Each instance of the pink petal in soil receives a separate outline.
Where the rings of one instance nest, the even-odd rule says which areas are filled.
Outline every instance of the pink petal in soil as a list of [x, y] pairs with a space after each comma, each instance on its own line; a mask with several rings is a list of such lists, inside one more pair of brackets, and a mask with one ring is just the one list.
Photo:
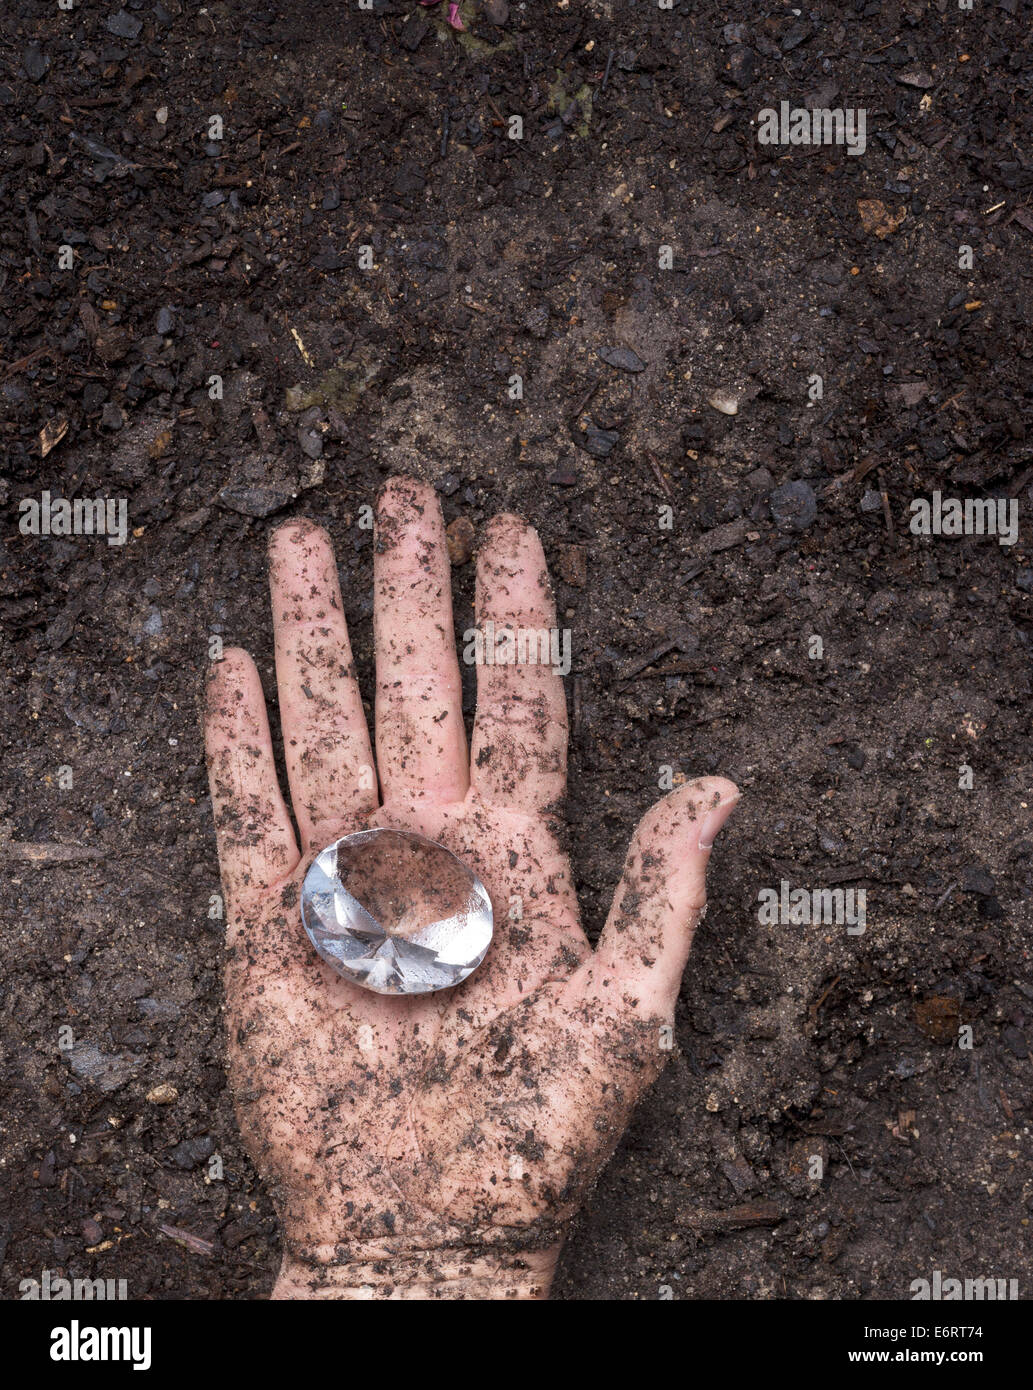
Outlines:
[[[460, 16], [460, 7], [459, 3], [449, 3], [448, 10], [447, 21], [452, 28], [458, 31], [464, 31], [465, 27]], [[442, 2], [440, 0], [419, 0], [422, 6], [432, 6]]]

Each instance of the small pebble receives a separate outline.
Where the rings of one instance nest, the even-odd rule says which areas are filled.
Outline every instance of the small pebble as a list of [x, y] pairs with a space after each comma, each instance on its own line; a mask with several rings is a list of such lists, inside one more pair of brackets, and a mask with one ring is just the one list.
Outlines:
[[739, 398], [737, 394], [725, 389], [717, 389], [708, 399], [708, 403], [713, 408], [721, 413], [731, 416], [737, 415], [739, 407]]
[[784, 484], [772, 492], [769, 502], [773, 519], [780, 530], [801, 532], [807, 529], [817, 517], [817, 502], [813, 487], [800, 479]]
[[774, 487], [774, 477], [767, 468], [761, 467], [750, 473], [745, 480], [746, 484], [755, 495], [765, 494]]
[[583, 446], [588, 453], [594, 457], [607, 458], [620, 439], [618, 431], [600, 429], [591, 423], [585, 433]]
[[178, 1089], [170, 1083], [164, 1082], [151, 1089], [147, 1094], [146, 1098], [148, 1102], [158, 1105], [166, 1105], [174, 1103], [178, 1098]]
[[106, 24], [107, 31], [119, 37], [135, 40], [139, 35], [143, 27], [143, 22], [123, 9], [108, 17]]
[[26, 48], [22, 57], [23, 68], [29, 80], [35, 83], [40, 81], [45, 74], [49, 66], [49, 59], [44, 54], [37, 43], [33, 43]]
[[180, 1142], [170, 1152], [170, 1156], [177, 1167], [186, 1170], [192, 1169], [207, 1158], [214, 1152], [215, 1144], [211, 1136], [207, 1135], [202, 1135]]
[[446, 542], [450, 564], [454, 567], [461, 566], [469, 561], [473, 553], [475, 537], [475, 528], [467, 516], [458, 516], [446, 527]]
[[301, 427], [298, 432], [297, 438], [301, 449], [305, 456], [313, 460], [321, 458], [323, 450], [323, 434], [317, 429]]
[[643, 371], [647, 364], [631, 349], [617, 346], [599, 348], [597, 355], [601, 360], [613, 367], [627, 372], [636, 373]]

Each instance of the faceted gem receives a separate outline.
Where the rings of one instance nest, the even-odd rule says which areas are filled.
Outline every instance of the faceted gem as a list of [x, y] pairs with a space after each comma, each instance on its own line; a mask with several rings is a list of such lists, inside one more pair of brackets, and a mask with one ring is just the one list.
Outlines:
[[455, 986], [467, 978], [481, 962], [493, 937], [493, 914], [490, 899], [480, 880], [446, 847], [415, 833], [379, 828], [347, 835], [322, 850], [311, 865], [302, 887], [301, 907], [303, 924], [319, 956], [345, 979], [381, 994], [421, 994]]

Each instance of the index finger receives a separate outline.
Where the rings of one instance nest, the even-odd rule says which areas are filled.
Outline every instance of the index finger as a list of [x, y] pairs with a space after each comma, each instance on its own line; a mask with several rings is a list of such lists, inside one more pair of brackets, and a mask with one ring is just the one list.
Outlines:
[[300, 858], [290, 818], [278, 783], [263, 692], [255, 664], [243, 649], [229, 648], [208, 675], [205, 726], [206, 751], [221, 874], [225, 891], [231, 904], [256, 895], [290, 875]]
[[454, 637], [450, 571], [444, 524], [436, 493], [430, 486], [408, 477], [391, 478], [378, 504], [374, 575], [377, 690], [375, 716], [377, 758], [384, 801], [424, 800], [434, 805], [462, 802], [468, 787], [467, 748], [462, 712], [462, 690]]

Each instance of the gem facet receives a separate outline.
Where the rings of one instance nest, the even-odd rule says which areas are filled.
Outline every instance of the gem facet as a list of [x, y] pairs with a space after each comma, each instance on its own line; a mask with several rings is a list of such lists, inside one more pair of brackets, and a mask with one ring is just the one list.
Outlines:
[[321, 958], [345, 979], [381, 994], [422, 994], [458, 985], [481, 963], [493, 936], [493, 914], [490, 898], [482, 883], [462, 861], [440, 844], [415, 833], [379, 828], [349, 834], [321, 850], [305, 876], [301, 899], [302, 920], [310, 940]]

